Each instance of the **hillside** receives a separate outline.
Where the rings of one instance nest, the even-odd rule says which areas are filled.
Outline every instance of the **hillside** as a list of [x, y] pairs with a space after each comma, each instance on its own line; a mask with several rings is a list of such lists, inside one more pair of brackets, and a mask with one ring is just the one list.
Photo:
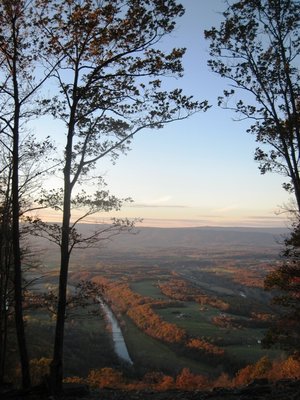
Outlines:
[[[126, 391], [106, 389], [90, 393], [83, 387], [75, 385], [70, 385], [66, 387], [65, 394], [59, 399], [64, 400], [142, 400], [242, 400], [296, 400], [300, 398], [300, 381], [285, 380], [270, 384], [263, 381], [257, 381], [245, 387], [237, 389], [229, 389], [219, 388], [212, 391], [190, 391], [186, 392], [180, 391], [155, 392], [150, 390], [148, 391]], [[1, 397], [4, 400], [19, 400], [23, 399], [32, 400], [45, 400], [50, 398], [44, 388], [40, 387], [26, 393], [14, 391], [8, 392]]]
[[[177, 228], [136, 227], [132, 233], [123, 233], [114, 237], [105, 243], [103, 247], [109, 250], [127, 251], [142, 250], [157, 248], [186, 247], [189, 248], [220, 247], [218, 246], [228, 247], [235, 246], [265, 248], [279, 248], [285, 236], [289, 232], [285, 228], [263, 228], [227, 227], [223, 228], [219, 227]], [[102, 227], [102, 225], [92, 224], [80, 224], [77, 228], [80, 233], [87, 235]], [[39, 245], [40, 241], [38, 238], [34, 238], [33, 244]], [[47, 246], [53, 246], [55, 245], [48, 244]], [[43, 241], [45, 246], [47, 241]]]
[[[120, 235], [107, 245], [109, 249], [124, 249], [128, 250], [152, 248], [187, 247], [193, 248], [200, 247], [237, 246], [246, 246], [276, 248], [286, 232], [286, 230], [279, 228], [268, 229], [264, 228], [214, 228], [210, 227], [188, 228], [158, 228], [142, 227], [137, 229], [137, 234], [133, 235], [128, 234]], [[85, 230], [89, 228], [82, 225], [80, 228]]]

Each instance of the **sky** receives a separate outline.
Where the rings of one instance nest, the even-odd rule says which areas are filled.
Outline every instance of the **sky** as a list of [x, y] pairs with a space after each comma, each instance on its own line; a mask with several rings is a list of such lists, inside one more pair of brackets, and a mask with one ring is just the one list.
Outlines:
[[[131, 197], [135, 202], [124, 206], [120, 212], [111, 214], [100, 214], [88, 222], [101, 221], [111, 216], [143, 219], [143, 226], [176, 227], [219, 226], [234, 226], [265, 227], [286, 226], [287, 216], [281, 212], [290, 197], [282, 188], [283, 178], [276, 174], [261, 175], [253, 156], [257, 144], [252, 136], [246, 133], [249, 121], [234, 121], [235, 115], [230, 111], [217, 107], [217, 97], [222, 94], [223, 89], [228, 89], [228, 82], [212, 72], [207, 65], [209, 54], [209, 42], [204, 39], [203, 30], [218, 25], [222, 19], [221, 13], [225, 8], [223, 0], [180, 0], [186, 10], [185, 15], [179, 19], [176, 30], [161, 46], [168, 47], [187, 47], [183, 62], [185, 70], [184, 77], [176, 82], [188, 94], [201, 101], [207, 99], [212, 106], [206, 113], [201, 112], [183, 121], [172, 123], [160, 130], [140, 132], [133, 140], [130, 153], [121, 156], [113, 166], [108, 159], [102, 160], [97, 169], [103, 175], [112, 194], [122, 197]], [[57, 217], [49, 212], [46, 217], [49, 221]]]

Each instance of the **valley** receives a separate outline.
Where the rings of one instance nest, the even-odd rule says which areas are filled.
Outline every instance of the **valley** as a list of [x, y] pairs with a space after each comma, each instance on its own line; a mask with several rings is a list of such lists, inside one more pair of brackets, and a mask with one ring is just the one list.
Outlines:
[[[266, 355], [272, 360], [284, 355], [279, 349], [262, 349], [261, 341], [276, 312], [271, 303], [271, 294], [263, 290], [263, 277], [277, 265], [283, 230], [274, 230], [201, 228], [197, 229], [168, 229], [142, 228], [136, 235], [123, 235], [107, 245], [84, 250], [74, 250], [69, 275], [69, 296], [77, 291], [76, 287], [83, 282], [90, 282], [98, 286], [102, 296], [110, 307], [119, 322], [133, 366], [125, 363], [115, 354], [113, 342], [105, 316], [98, 305], [92, 301], [89, 307], [71, 309], [66, 321], [66, 344], [65, 367], [67, 376], [86, 376], [92, 368], [110, 367], [124, 370], [128, 375], [141, 376], [150, 371], [157, 371], [174, 376], [187, 367], [191, 372], [215, 378], [223, 373], [233, 376], [238, 370]], [[49, 310], [28, 307], [28, 328], [37, 339], [31, 345], [32, 359], [47, 354], [50, 359], [52, 349], [48, 348], [46, 343], [51, 343], [54, 327]], [[43, 261], [44, 267], [38, 271], [28, 272], [28, 279], [37, 279], [30, 289], [32, 293], [55, 293], [57, 284], [58, 262], [58, 250], [44, 241]], [[87, 230], [88, 226], [81, 226], [82, 231]]]

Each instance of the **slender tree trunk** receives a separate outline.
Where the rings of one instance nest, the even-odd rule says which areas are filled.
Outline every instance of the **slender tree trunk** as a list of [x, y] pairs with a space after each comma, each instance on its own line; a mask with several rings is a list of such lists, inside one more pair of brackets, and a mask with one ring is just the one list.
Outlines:
[[0, 236], [0, 384], [3, 383], [4, 373], [4, 361], [5, 349], [4, 344], [5, 326], [4, 322], [5, 318], [6, 304], [6, 295], [5, 291], [6, 277], [6, 269], [5, 256], [4, 254], [5, 250], [4, 246], [5, 246], [6, 237], [3, 228], [4, 207], [3, 206], [2, 216], [2, 220]]
[[9, 172], [6, 181], [5, 197], [2, 206], [0, 248], [0, 262], [1, 264], [0, 279], [0, 333], [1, 337], [0, 342], [0, 385], [4, 381], [7, 350], [8, 318], [9, 290], [9, 283], [11, 275], [12, 260], [11, 258], [12, 254], [11, 233], [11, 183], [12, 165], [10, 165]]
[[5, 371], [7, 352], [7, 337], [8, 331], [7, 333], [8, 327], [8, 314], [6, 310], [4, 311], [6, 311], [2, 317], [1, 330], [2, 328], [1, 337], [1, 353], [0, 358], [1, 356], [0, 362], [1, 360], [0, 371], [0, 384], [3, 384], [4, 382]]
[[4, 376], [5, 350], [4, 340], [5, 334], [5, 310], [6, 312], [5, 304], [6, 300], [5, 289], [6, 276], [5, 275], [5, 268], [4, 257], [3, 252], [4, 252], [2, 240], [3, 240], [3, 230], [1, 233], [2, 237], [0, 239], [0, 269], [1, 267], [0, 274], [0, 386], [3, 382]]
[[13, 145], [13, 165], [12, 188], [12, 236], [14, 265], [14, 292], [15, 314], [15, 319], [17, 339], [19, 351], [22, 375], [22, 387], [27, 388], [31, 386], [30, 378], [29, 363], [25, 333], [23, 314], [23, 306], [22, 279], [21, 260], [19, 216], [20, 212], [19, 201], [19, 135], [19, 108], [18, 104], [15, 108], [15, 113]]
[[299, 179], [298, 181], [294, 181], [294, 189], [295, 195], [298, 211], [299, 215], [300, 213], [300, 184]]
[[12, 232], [13, 255], [14, 269], [14, 293], [15, 319], [17, 339], [19, 351], [22, 375], [22, 387], [27, 388], [31, 386], [29, 366], [29, 361], [25, 333], [23, 314], [22, 272], [21, 265], [20, 233], [19, 218], [20, 214], [19, 193], [19, 130], [20, 112], [19, 89], [17, 77], [18, 41], [17, 37], [18, 35], [15, 18], [12, 23], [13, 38], [14, 44], [14, 53], [12, 63], [12, 74], [14, 98], [15, 109], [14, 110], [13, 140], [12, 169]]
[[62, 391], [63, 371], [63, 359], [64, 337], [65, 318], [66, 310], [67, 290], [67, 286], [69, 263], [70, 258], [69, 243], [70, 218], [71, 216], [71, 200], [72, 186], [70, 181], [71, 171], [72, 149], [72, 130], [70, 127], [69, 132], [65, 156], [66, 158], [64, 172], [64, 194], [63, 217], [61, 243], [61, 257], [59, 283], [58, 303], [57, 310], [56, 325], [53, 358], [50, 369], [50, 379], [51, 389], [54, 394], [60, 393]]
[[59, 280], [59, 290], [58, 299], [57, 314], [55, 336], [53, 356], [50, 373], [51, 375], [51, 389], [54, 394], [58, 393], [62, 391], [63, 371], [63, 358], [64, 336], [64, 327], [66, 308], [67, 279], [68, 273], [69, 260], [68, 247], [66, 247], [66, 241], [64, 238], [64, 243], [62, 243], [61, 250], [61, 268]]
[[10, 245], [6, 231], [2, 223], [1, 235], [2, 234], [0, 257], [1, 261], [0, 291], [1, 301], [0, 308], [0, 384], [4, 382], [7, 347], [8, 311], [8, 286], [10, 275], [10, 268], [11, 264], [10, 255]]

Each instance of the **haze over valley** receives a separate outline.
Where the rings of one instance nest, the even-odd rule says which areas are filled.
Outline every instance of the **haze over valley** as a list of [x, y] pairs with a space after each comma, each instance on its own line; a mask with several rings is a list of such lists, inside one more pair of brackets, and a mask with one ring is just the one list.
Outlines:
[[[248, 364], [256, 362], [266, 354], [272, 359], [282, 354], [277, 350], [265, 350], [261, 348], [261, 342], [276, 310], [271, 304], [271, 295], [263, 290], [263, 280], [266, 274], [279, 263], [278, 255], [286, 230], [279, 228], [258, 229], [252, 228], [140, 228], [133, 233], [119, 235], [107, 242], [85, 250], [74, 250], [69, 273], [69, 293], [76, 292], [77, 285], [86, 282], [100, 285], [102, 298], [118, 320], [133, 365], [126, 364], [116, 353], [105, 314], [101, 317], [101, 307], [97, 306], [98, 316], [76, 319], [79, 310], [70, 311], [71, 317], [67, 318], [66, 361], [67, 375], [85, 375], [92, 368], [108, 367], [133, 369], [140, 374], [150, 371], [161, 371], [166, 374], [176, 375], [184, 368], [188, 368], [194, 373], [202, 373], [211, 378], [223, 373], [231, 375]], [[28, 274], [27, 278], [39, 278], [32, 287], [34, 293], [56, 291], [58, 268], [58, 247], [38, 238], [35, 244], [44, 249], [38, 254], [44, 265], [44, 270]], [[148, 320], [154, 324], [147, 327], [139, 318], [140, 307], [145, 307], [143, 313], [149, 313]], [[42, 322], [34, 319], [34, 311], [29, 323], [32, 329], [45, 330]], [[89, 234], [95, 226], [83, 224], [79, 228], [80, 233]], [[157, 331], [156, 323], [164, 327], [166, 333]], [[49, 328], [47, 335], [52, 333], [44, 313], [43, 321]], [[90, 331], [88, 343], [80, 340]], [[38, 340], [34, 340], [34, 350], [39, 347]], [[37, 335], [45, 338], [45, 333]], [[81, 310], [82, 317], [86, 312]]]

